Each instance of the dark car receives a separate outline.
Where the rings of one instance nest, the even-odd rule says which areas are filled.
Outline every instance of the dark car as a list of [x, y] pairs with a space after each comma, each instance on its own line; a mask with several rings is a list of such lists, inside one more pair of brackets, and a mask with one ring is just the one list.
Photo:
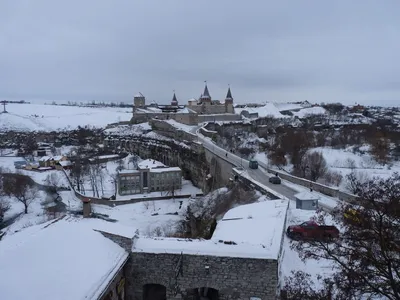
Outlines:
[[281, 184], [281, 179], [277, 176], [273, 176], [275, 177], [270, 177], [269, 180], [270, 183], [275, 184]]
[[331, 239], [339, 236], [339, 230], [334, 226], [320, 225], [313, 221], [308, 221], [298, 225], [294, 225], [288, 227], [286, 232], [287, 236], [294, 239], [311, 240]]

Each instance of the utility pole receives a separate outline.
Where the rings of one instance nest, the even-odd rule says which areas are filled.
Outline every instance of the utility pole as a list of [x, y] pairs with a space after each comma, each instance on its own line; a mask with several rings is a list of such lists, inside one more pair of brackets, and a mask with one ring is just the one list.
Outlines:
[[3, 106], [3, 112], [1, 113], [7, 113], [6, 109], [7, 101], [5, 100], [1, 101], [0, 102]]

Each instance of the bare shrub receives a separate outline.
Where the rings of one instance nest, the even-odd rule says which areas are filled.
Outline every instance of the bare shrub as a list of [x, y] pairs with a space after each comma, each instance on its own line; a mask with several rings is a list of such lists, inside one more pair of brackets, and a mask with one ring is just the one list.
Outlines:
[[10, 203], [4, 199], [0, 197], [0, 224], [2, 223], [4, 216], [4, 215], [11, 207]]
[[345, 162], [345, 167], [352, 169], [355, 169], [357, 167], [356, 164], [355, 160], [350, 158], [347, 158]]
[[352, 171], [352, 172], [345, 176], [346, 180], [346, 188], [352, 193], [356, 195], [360, 193], [362, 185], [370, 180], [369, 176], [366, 172], [356, 171]]
[[159, 226], [157, 226], [157, 227], [153, 229], [152, 234], [152, 236], [160, 237], [163, 236], [163, 231], [161, 227]]
[[145, 201], [144, 200], [143, 205], [146, 210], [148, 210], [150, 206], [150, 202], [149, 201]]
[[321, 152], [313, 151], [315, 152], [310, 152], [305, 155], [301, 161], [301, 163], [299, 167], [303, 176], [304, 177], [309, 179], [313, 181], [317, 181], [320, 178], [325, 175], [328, 170], [326, 161], [325, 160]]
[[333, 171], [329, 171], [324, 175], [323, 180], [326, 185], [333, 186], [339, 186], [343, 179], [343, 176], [338, 172]]

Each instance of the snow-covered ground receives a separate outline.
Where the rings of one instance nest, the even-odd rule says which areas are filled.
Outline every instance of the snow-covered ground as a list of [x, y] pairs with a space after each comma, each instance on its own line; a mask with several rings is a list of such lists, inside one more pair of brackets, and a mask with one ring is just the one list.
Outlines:
[[321, 107], [315, 107], [303, 108], [300, 104], [282, 103], [276, 103], [268, 102], [263, 106], [259, 107], [255, 107], [235, 108], [235, 113], [239, 114], [243, 111], [247, 111], [251, 114], [254, 113], [258, 113], [259, 118], [269, 117], [280, 118], [288, 118], [289, 116], [281, 113], [281, 112], [295, 110], [300, 110], [292, 112], [293, 116], [298, 116], [296, 117], [302, 118], [306, 117], [310, 115], [316, 115], [325, 114], [326, 110]]
[[8, 112], [7, 114], [0, 114], [0, 131], [16, 130], [19, 131], [51, 131], [65, 129], [74, 129], [79, 126], [83, 127], [87, 125], [93, 127], [104, 127], [108, 124], [123, 121], [129, 121], [132, 116], [131, 110], [127, 108], [112, 108], [110, 107], [99, 108], [71, 106], [61, 106], [33, 104], [8, 104], [6, 108]]
[[15, 169], [13, 162], [23, 160], [19, 157], [9, 157], [0, 157], [0, 166], [4, 172], [19, 173], [23, 175], [26, 175], [30, 177], [37, 183], [44, 185], [48, 185], [47, 178], [53, 174], [57, 174], [55, 176], [57, 179], [57, 186], [62, 187], [68, 187], [69, 185], [68, 181], [63, 172], [58, 170], [37, 171], [19, 169]]
[[316, 107], [304, 108], [297, 112], [293, 112], [293, 115], [298, 117], [300, 118], [304, 118], [311, 115], [323, 115], [327, 113], [327, 111], [322, 107], [318, 107], [318, 106]]
[[148, 122], [144, 123], [143, 123], [132, 125], [119, 125], [114, 127], [108, 128], [104, 130], [104, 134], [109, 135], [128, 136], [131, 135], [137, 135], [141, 134], [145, 131], [148, 131], [152, 129]]
[[389, 165], [383, 165], [378, 163], [369, 153], [369, 146], [363, 146], [358, 150], [363, 152], [354, 152], [352, 147], [345, 149], [333, 149], [329, 147], [320, 147], [311, 149], [308, 151], [316, 151], [321, 152], [328, 165], [328, 169], [341, 174], [344, 179], [339, 187], [342, 189], [346, 189], [346, 183], [345, 176], [353, 171], [364, 173], [366, 178], [380, 177], [386, 179], [396, 172], [400, 172], [400, 162], [393, 162]]
[[[317, 276], [328, 277], [332, 272], [332, 266], [330, 262], [322, 260], [318, 261], [310, 259], [304, 262], [300, 258], [298, 253], [295, 249], [291, 249], [291, 244], [298, 242], [290, 240], [285, 234], [283, 242], [283, 248], [281, 264], [281, 275], [280, 279], [281, 283], [283, 287], [285, 278], [291, 276], [292, 272], [301, 271], [310, 274], [315, 283], [317, 284]], [[295, 208], [295, 201], [291, 201], [289, 207], [287, 218], [287, 226], [293, 225], [297, 225], [314, 218], [317, 216], [315, 211], [300, 210]], [[327, 222], [332, 222], [331, 218], [326, 218], [327, 225], [338, 225]]]
[[254, 113], [258, 113], [258, 117], [261, 118], [266, 117], [283, 118], [288, 117], [280, 113], [280, 110], [276, 107], [274, 103], [268, 102], [263, 106], [261, 107], [253, 107], [239, 108], [235, 108], [235, 113], [240, 115], [242, 111], [247, 111], [251, 114]]
[[4, 230], [9, 234], [19, 231], [24, 228], [39, 224], [46, 222], [49, 218], [44, 212], [44, 208], [42, 202], [46, 199], [46, 195], [43, 191], [39, 191], [36, 198], [29, 204], [28, 209], [28, 213], [24, 215], [24, 207], [23, 203], [18, 201], [12, 197], [3, 197], [3, 199], [9, 203], [11, 208], [5, 213], [4, 218], [5, 222], [11, 218], [18, 216], [13, 223]]

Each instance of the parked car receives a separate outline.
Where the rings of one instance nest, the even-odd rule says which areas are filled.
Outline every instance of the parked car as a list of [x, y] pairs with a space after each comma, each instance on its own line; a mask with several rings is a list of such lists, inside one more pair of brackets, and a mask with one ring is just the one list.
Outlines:
[[304, 240], [309, 239], [315, 240], [328, 239], [337, 238], [339, 235], [339, 230], [335, 226], [319, 225], [314, 221], [306, 221], [299, 225], [294, 225], [288, 227], [286, 232], [288, 237], [295, 239], [300, 239]]
[[271, 177], [269, 178], [269, 182], [273, 184], [281, 184], [281, 181], [280, 177], [276, 176]]

